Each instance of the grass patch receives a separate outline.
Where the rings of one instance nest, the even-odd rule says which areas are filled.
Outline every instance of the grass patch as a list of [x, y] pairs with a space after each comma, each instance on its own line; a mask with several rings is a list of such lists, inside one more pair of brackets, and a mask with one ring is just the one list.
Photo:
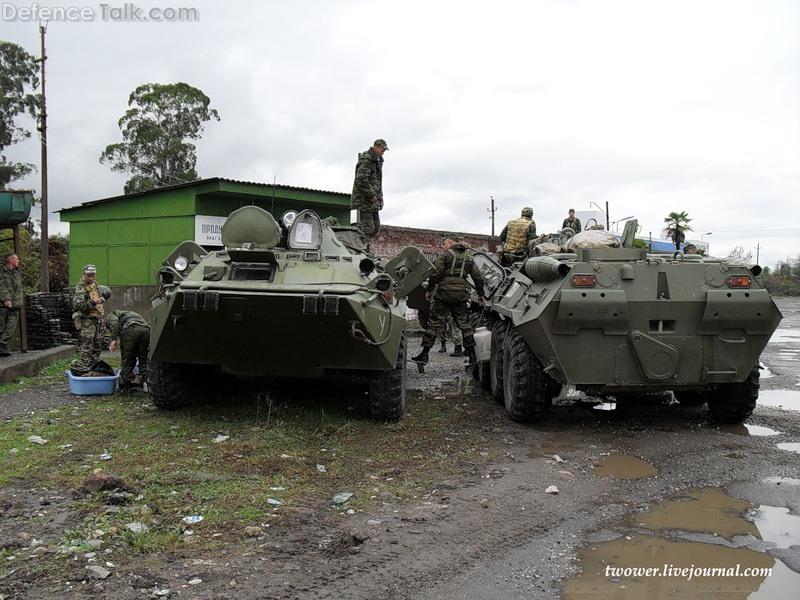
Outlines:
[[[0, 486], [78, 490], [95, 474], [111, 474], [125, 481], [125, 492], [104, 492], [83, 496], [78, 508], [83, 522], [61, 542], [68, 547], [96, 537], [123, 541], [136, 553], [185, 550], [186, 543], [208, 550], [241, 538], [245, 527], [253, 525], [280, 529], [305, 511], [314, 510], [316, 515], [334, 520], [345, 510], [367, 511], [380, 506], [387, 494], [400, 502], [429, 492], [438, 480], [473, 474], [482, 464], [496, 458], [487, 441], [486, 425], [504, 418], [487, 397], [440, 396], [423, 398], [409, 391], [407, 416], [396, 424], [370, 422], [341, 399], [275, 403], [253, 402], [241, 398], [174, 412], [155, 410], [145, 395], [96, 397], [62, 408], [0, 424]], [[339, 492], [351, 492], [354, 496], [342, 507], [332, 507], [332, 497]], [[37, 378], [38, 383], [47, 383], [63, 367], [53, 365], [53, 374]], [[32, 434], [48, 440], [44, 446], [27, 441]], [[200, 523], [188, 524], [183, 519], [190, 516], [202, 516]], [[120, 510], [108, 509], [116, 501]], [[131, 530], [130, 523], [145, 525]]]

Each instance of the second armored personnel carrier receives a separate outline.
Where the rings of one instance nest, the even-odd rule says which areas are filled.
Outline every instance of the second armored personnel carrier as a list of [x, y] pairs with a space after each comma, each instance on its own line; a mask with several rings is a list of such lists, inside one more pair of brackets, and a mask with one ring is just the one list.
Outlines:
[[230, 214], [222, 229], [223, 250], [208, 252], [192, 241], [183, 242], [167, 258], [158, 275], [161, 290], [152, 300], [149, 390], [154, 403], [161, 408], [173, 409], [189, 404], [202, 394], [209, 380], [224, 374], [276, 378], [339, 378], [368, 383], [372, 417], [385, 421], [401, 418], [405, 406], [406, 320], [406, 298], [434, 269], [419, 249], [409, 246], [386, 264], [364, 251], [357, 228], [333, 226], [310, 210], [286, 213], [278, 223], [268, 211], [249, 205]]
[[489, 255], [476, 253], [476, 260], [485, 275], [488, 311], [483, 322], [492, 332], [490, 360], [477, 366], [476, 374], [486, 389], [505, 404], [509, 416], [516, 421], [538, 421], [566, 383], [591, 395], [633, 398], [636, 394], [671, 391], [680, 403], [692, 406], [706, 402], [713, 417], [720, 422], [733, 423], [747, 419], [755, 408], [759, 387], [759, 356], [783, 316], [757, 278], [762, 269], [739, 260], [707, 258], [679, 253], [658, 255], [631, 246], [637, 221], [628, 221], [621, 248], [579, 248], [575, 252], [529, 258], [505, 269]]

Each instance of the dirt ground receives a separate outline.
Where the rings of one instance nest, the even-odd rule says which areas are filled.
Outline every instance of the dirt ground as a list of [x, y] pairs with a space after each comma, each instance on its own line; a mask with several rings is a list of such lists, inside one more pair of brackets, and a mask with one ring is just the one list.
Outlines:
[[[471, 381], [457, 359], [435, 352], [424, 376], [409, 364], [408, 385], [412, 410], [414, 402], [469, 403], [481, 408], [474, 427], [482, 431], [492, 451], [503, 458], [488, 467], [463, 471], [408, 500], [387, 499], [379, 507], [351, 515], [328, 508], [287, 514], [284, 527], [216, 554], [135, 555], [114, 547], [74, 555], [59, 576], [41, 576], [36, 567], [37, 541], [60, 534], [74, 522], [79, 498], [68, 490], [10, 488], [0, 489], [0, 548], [9, 563], [0, 584], [1, 598], [112, 598], [122, 600], [152, 598], [232, 599], [289, 598], [413, 599], [590, 597], [571, 594], [568, 583], [581, 574], [587, 548], [608, 540], [629, 539], [641, 533], [637, 517], [669, 499], [696, 490], [715, 489], [753, 504], [788, 509], [784, 529], [797, 539], [800, 510], [800, 462], [796, 453], [779, 445], [800, 443], [800, 378], [796, 337], [775, 338], [761, 358], [769, 373], [762, 380], [762, 396], [771, 391], [788, 392], [794, 403], [788, 410], [760, 404], [746, 426], [718, 426], [711, 421], [705, 407], [685, 409], [665, 397], [646, 398], [624, 414], [596, 409], [572, 394], [559, 398], [542, 424], [524, 425], [507, 420], [503, 408]], [[767, 538], [712, 539], [712, 529], [686, 533], [663, 527], [662, 534], [675, 542], [693, 536], [712, 545], [746, 547], [771, 559], [780, 568], [775, 589], [796, 590], [800, 579], [800, 544], [771, 544]], [[2, 398], [0, 417], [8, 418], [76, 402], [63, 385], [27, 389]], [[634, 473], [633, 463], [610, 476], [597, 476], [609, 455], [639, 459], [652, 467], [652, 472]], [[795, 335], [800, 328], [800, 301], [780, 301], [785, 318], [780, 329]], [[417, 353], [420, 339], [414, 338], [408, 351]], [[549, 486], [557, 486], [558, 494], [545, 493]]]

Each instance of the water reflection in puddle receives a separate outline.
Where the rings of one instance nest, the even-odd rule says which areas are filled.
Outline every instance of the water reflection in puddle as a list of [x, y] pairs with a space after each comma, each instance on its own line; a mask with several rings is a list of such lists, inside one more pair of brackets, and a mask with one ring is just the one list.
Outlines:
[[786, 410], [800, 410], [800, 391], [788, 390], [768, 390], [759, 392], [758, 405], [782, 408]]
[[[632, 526], [649, 529], [653, 534], [637, 533], [579, 549], [582, 572], [565, 583], [565, 596], [568, 600], [656, 598], [768, 599], [794, 597], [800, 584], [800, 575], [760, 549], [765, 547], [786, 548], [800, 543], [800, 517], [791, 515], [785, 507], [759, 506], [753, 523], [745, 519], [743, 515], [754, 510], [755, 504], [726, 495], [722, 490], [710, 488], [702, 490], [689, 490], [679, 497], [655, 506], [652, 511], [634, 516]], [[712, 534], [720, 543], [706, 543], [677, 538], [696, 538], [698, 534]], [[737, 536], [737, 544], [745, 543], [756, 547], [728, 547], [728, 541]], [[782, 478], [768, 478], [776, 483]]]
[[780, 443], [776, 445], [780, 449], [800, 453], [800, 443]]
[[726, 432], [738, 435], [765, 436], [772, 436], [781, 434], [782, 433], [767, 427], [749, 424], [743, 424], [721, 425], [720, 429]]
[[601, 463], [590, 472], [594, 475], [601, 476], [609, 476], [615, 479], [635, 479], [653, 476], [657, 474], [658, 470], [649, 463], [643, 460], [632, 456], [624, 455], [610, 455], [601, 461]]

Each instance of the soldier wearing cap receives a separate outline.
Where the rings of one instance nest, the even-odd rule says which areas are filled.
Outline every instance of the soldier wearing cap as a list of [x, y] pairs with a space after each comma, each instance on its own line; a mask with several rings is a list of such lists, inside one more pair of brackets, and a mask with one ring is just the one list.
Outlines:
[[422, 350], [420, 354], [413, 357], [412, 361], [425, 364], [429, 361], [429, 353], [442, 329], [446, 327], [448, 315], [452, 315], [456, 325], [462, 332], [464, 349], [471, 365], [476, 363], [475, 342], [466, 303], [470, 300], [470, 287], [466, 277], [472, 278], [480, 305], [484, 304], [484, 284], [482, 274], [467, 250], [467, 246], [463, 240], [459, 241], [456, 236], [448, 235], [443, 242], [444, 250], [434, 262], [435, 272], [429, 277], [426, 298], [432, 301], [427, 326], [422, 342]]
[[377, 235], [380, 228], [379, 211], [383, 208], [384, 202], [382, 186], [382, 168], [384, 160], [383, 153], [389, 149], [385, 140], [379, 138], [374, 141], [373, 146], [363, 152], [359, 153], [356, 167], [350, 208], [358, 211], [357, 219], [363, 235], [365, 245], [370, 249], [371, 242]]
[[534, 210], [530, 207], [526, 207], [522, 209], [520, 218], [509, 221], [500, 234], [500, 239], [503, 243], [503, 254], [505, 258], [500, 261], [507, 265], [514, 260], [508, 256], [524, 254], [530, 241], [536, 238], [536, 222], [532, 219]]
[[5, 255], [5, 260], [0, 270], [0, 357], [10, 356], [7, 346], [16, 332], [19, 319], [19, 312], [24, 303], [22, 279], [18, 269], [20, 261], [18, 255], [14, 253]]
[[95, 280], [97, 270], [94, 264], [88, 264], [83, 267], [83, 276], [76, 286], [73, 296], [73, 318], [79, 333], [79, 340], [78, 344], [79, 358], [69, 366], [77, 373], [91, 371], [94, 364], [98, 361], [103, 348], [104, 328], [104, 303], [110, 296], [110, 290], [106, 288], [101, 290]]
[[698, 254], [696, 245], [689, 243], [691, 244], [686, 244], [684, 247], [684, 253], [687, 254]]

